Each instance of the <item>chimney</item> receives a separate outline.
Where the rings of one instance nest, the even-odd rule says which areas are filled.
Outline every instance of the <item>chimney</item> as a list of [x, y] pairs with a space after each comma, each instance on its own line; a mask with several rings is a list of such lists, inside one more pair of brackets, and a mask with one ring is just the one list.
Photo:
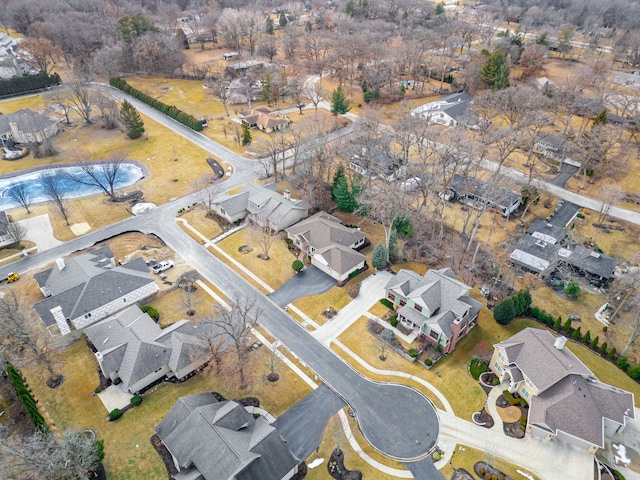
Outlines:
[[58, 306], [50, 310], [50, 311], [54, 318], [62, 335], [66, 335], [66, 334], [70, 333], [70, 329], [63, 312], [61, 307]]
[[283, 191], [284, 197], [285, 199], [290, 200], [291, 200], [291, 194], [290, 190], [286, 189]]
[[562, 350], [564, 347], [566, 343], [567, 339], [565, 336], [561, 336], [555, 339], [554, 347], [559, 350]]
[[65, 267], [65, 262], [63, 258], [58, 258], [56, 261], [57, 266], [59, 270], [63, 270]]

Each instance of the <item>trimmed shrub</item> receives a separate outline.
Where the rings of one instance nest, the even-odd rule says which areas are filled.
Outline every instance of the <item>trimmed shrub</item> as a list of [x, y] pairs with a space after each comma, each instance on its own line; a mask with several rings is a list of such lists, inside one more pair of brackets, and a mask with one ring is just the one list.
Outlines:
[[0, 79], [0, 96], [10, 95], [19, 93], [48, 87], [54, 85], [60, 85], [61, 79], [57, 73], [47, 75], [41, 72], [36, 75], [18, 76], [7, 79]]
[[297, 259], [293, 261], [292, 265], [292, 269], [297, 273], [301, 271], [304, 267], [304, 265], [302, 261], [298, 259]]
[[624, 478], [623, 474], [616, 470], [613, 470], [614, 478], [615, 476], [616, 480], [625, 480], [625, 476]]
[[579, 296], [580, 292], [580, 288], [578, 284], [577, 283], [572, 281], [573, 282], [569, 282], [564, 290], [564, 293], [569, 297], [573, 299], [575, 299]]
[[516, 399], [508, 390], [504, 390], [503, 393], [502, 393], [505, 398], [511, 405], [515, 405], [519, 404], [519, 400], [521, 399]]
[[123, 414], [122, 410], [116, 408], [110, 412], [109, 411], [108, 417], [110, 421], [112, 421], [116, 420], [122, 416]]
[[495, 320], [498, 324], [505, 325], [509, 325], [516, 315], [516, 310], [513, 298], [509, 297], [508, 298], [499, 303], [494, 309], [493, 314]]
[[608, 348], [607, 342], [602, 342], [604, 343], [600, 346], [599, 351], [600, 354], [605, 355], [607, 352], [607, 346]]
[[612, 360], [613, 360], [616, 358], [617, 354], [616, 348], [614, 347], [607, 355], [608, 358]]
[[562, 328], [565, 332], [569, 332], [570, 331], [572, 322], [571, 319], [567, 319], [564, 324]]
[[591, 342], [591, 348], [595, 350], [598, 346], [599, 342], [599, 336], [596, 336]]
[[408, 353], [409, 353], [409, 356], [413, 358], [417, 358], [419, 354], [417, 350], [415, 348], [411, 348]]
[[384, 298], [380, 300], [380, 303], [389, 309], [393, 309], [394, 308], [394, 304], [389, 300], [385, 298]]
[[561, 326], [562, 322], [562, 317], [560, 316], [558, 316], [553, 325], [553, 329], [555, 330], [559, 330]]
[[145, 305], [141, 307], [141, 311], [148, 314], [156, 323], [159, 321], [159, 312], [153, 307], [149, 305]]
[[398, 321], [397, 316], [394, 316], [390, 318], [390, 324], [392, 327], [396, 327], [398, 325]]
[[640, 364], [636, 363], [634, 363], [634, 364], [627, 367], [626, 372], [628, 376], [635, 380], [639, 378], [640, 378]]
[[49, 429], [41, 413], [40, 413], [35, 400], [25, 384], [22, 376], [16, 368], [8, 361], [6, 364], [6, 370], [18, 397], [22, 403], [28, 416], [36, 429], [46, 433]]
[[573, 332], [572, 337], [575, 340], [581, 341], [582, 339], [581, 331], [581, 327], [579, 327]]
[[496, 386], [500, 384], [500, 379], [496, 377], [494, 379], [493, 377], [493, 382], [492, 382], [494, 386]]
[[626, 371], [626, 370], [629, 365], [628, 359], [626, 356], [622, 356], [617, 360], [616, 365], [617, 367], [624, 371]]
[[101, 392], [102, 390], [100, 386], [99, 386], [95, 388], [94, 393], [97, 394]]
[[589, 330], [584, 334], [583, 338], [582, 336], [582, 341], [586, 344], [590, 344], [591, 340], [591, 334]]
[[433, 361], [429, 358], [427, 358], [424, 360], [424, 364], [427, 366], [431, 366], [433, 365]]
[[143, 398], [141, 395], [134, 395], [130, 400], [130, 404], [135, 407], [135, 406], [139, 406], [142, 402]]

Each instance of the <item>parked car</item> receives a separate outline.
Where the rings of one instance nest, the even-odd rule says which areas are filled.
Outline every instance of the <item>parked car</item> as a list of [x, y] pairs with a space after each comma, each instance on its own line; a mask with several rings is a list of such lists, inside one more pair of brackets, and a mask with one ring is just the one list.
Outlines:
[[247, 350], [248, 351], [256, 350], [262, 346], [262, 343], [258, 341], [259, 342], [255, 342], [248, 347]]
[[152, 267], [153, 272], [157, 274], [167, 270], [173, 267], [174, 265], [172, 261], [162, 261]]

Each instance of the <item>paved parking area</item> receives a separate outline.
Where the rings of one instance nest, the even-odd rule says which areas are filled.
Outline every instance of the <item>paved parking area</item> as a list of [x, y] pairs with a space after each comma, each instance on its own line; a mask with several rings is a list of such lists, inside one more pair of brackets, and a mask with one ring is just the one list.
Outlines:
[[320, 444], [325, 426], [329, 419], [345, 406], [344, 401], [325, 385], [323, 384], [291, 408], [276, 420], [273, 424], [285, 439], [288, 446], [300, 460], [305, 460]]

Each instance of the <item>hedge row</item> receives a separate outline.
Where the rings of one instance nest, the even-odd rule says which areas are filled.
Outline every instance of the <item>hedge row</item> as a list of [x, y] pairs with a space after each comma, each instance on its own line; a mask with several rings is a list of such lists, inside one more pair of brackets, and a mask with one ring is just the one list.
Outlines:
[[158, 100], [131, 86], [122, 77], [114, 77], [110, 79], [110, 85], [121, 90], [139, 100], [190, 128], [196, 131], [200, 131], [203, 129], [202, 122], [191, 115], [184, 112], [174, 106], [170, 106]]
[[17, 395], [23, 404], [26, 412], [37, 430], [44, 432], [49, 431], [43, 416], [39, 411], [35, 400], [25, 384], [23, 377], [11, 363], [7, 362], [7, 366], [6, 370], [13, 385]]
[[[609, 350], [607, 341], [599, 345], [599, 336], [592, 337], [590, 330], [583, 334], [580, 327], [573, 329], [571, 319], [564, 320], [562, 316], [554, 317], [543, 309], [533, 306], [528, 312], [530, 316], [559, 333], [585, 344], [588, 348], [613, 362], [630, 377], [637, 381], [640, 379], [640, 363], [636, 363], [630, 364], [625, 356], [619, 357], [615, 347]], [[607, 326], [602, 329], [606, 331]]]
[[0, 79], [0, 96], [10, 95], [43, 88], [60, 84], [61, 80], [58, 74], [56, 73], [49, 75], [40, 72], [39, 74], [35, 75], [15, 77], [7, 79]]

